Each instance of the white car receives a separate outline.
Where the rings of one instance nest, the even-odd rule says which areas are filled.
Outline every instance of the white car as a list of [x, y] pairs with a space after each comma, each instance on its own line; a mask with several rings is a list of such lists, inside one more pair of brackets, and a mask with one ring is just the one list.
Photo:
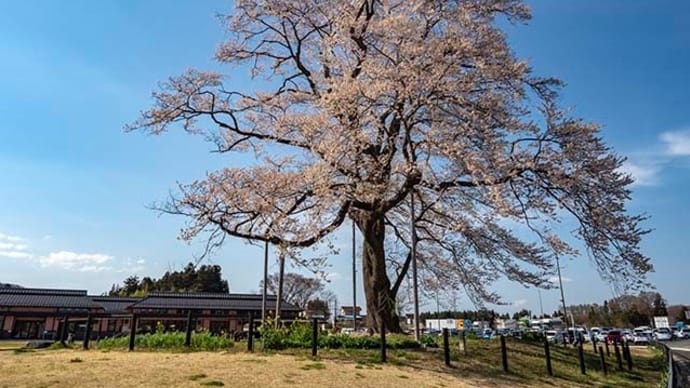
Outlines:
[[633, 336], [632, 340], [633, 344], [637, 345], [642, 344], [649, 344], [651, 341], [652, 336], [652, 332], [648, 330], [635, 329], [633, 332]]
[[609, 329], [604, 328], [596, 334], [597, 341], [600, 342], [605, 342], [609, 331]]
[[668, 328], [659, 328], [655, 330], [653, 334], [654, 338], [658, 341], [668, 341], [672, 339], [672, 333], [670, 329]]
[[631, 330], [627, 329], [623, 329], [622, 331], [621, 329], [621, 335], [624, 341], [628, 342], [629, 341], [633, 341], [633, 334]]
[[563, 337], [563, 333], [559, 331], [555, 330], [548, 330], [544, 332], [547, 340], [550, 342], [559, 343], [559, 342], [563, 342], [564, 338]]
[[678, 339], [683, 339], [690, 338], [690, 331], [686, 328], [681, 328], [683, 329], [678, 329], [673, 331], [673, 336]]

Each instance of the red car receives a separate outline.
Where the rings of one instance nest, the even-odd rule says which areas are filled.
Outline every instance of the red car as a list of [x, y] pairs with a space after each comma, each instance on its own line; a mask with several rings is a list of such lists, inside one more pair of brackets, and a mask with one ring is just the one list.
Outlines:
[[608, 334], [605, 339], [608, 344], [619, 343], [619, 344], [623, 342], [623, 338], [620, 330], [612, 330], [608, 332]]

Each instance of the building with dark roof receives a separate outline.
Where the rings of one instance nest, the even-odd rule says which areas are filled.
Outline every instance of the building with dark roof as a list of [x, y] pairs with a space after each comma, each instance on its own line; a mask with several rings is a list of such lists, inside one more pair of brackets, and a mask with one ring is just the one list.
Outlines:
[[[160, 325], [173, 329], [184, 329], [191, 313], [196, 328], [219, 333], [230, 333], [241, 331], [251, 317], [257, 318], [261, 317], [262, 296], [254, 294], [184, 293], [154, 292], [142, 297], [89, 296], [85, 290], [71, 290], [24, 288], [0, 288], [0, 338], [20, 338], [25, 339], [54, 338], [66, 324], [67, 332], [83, 336], [83, 328], [88, 320], [92, 319], [93, 327], [92, 336], [97, 337], [129, 331], [133, 316], [137, 317], [137, 330], [150, 329]], [[295, 306], [283, 301], [280, 318], [289, 320], [295, 318], [301, 310]], [[267, 297], [267, 308], [272, 317], [276, 302], [276, 297], [272, 295]]]

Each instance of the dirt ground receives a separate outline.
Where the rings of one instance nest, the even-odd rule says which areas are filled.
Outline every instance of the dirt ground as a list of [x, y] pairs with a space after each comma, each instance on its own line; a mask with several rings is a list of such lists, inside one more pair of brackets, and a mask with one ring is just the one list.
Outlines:
[[304, 357], [285, 355], [273, 355], [267, 356], [243, 353], [214, 353], [210, 352], [188, 353], [125, 352], [113, 351], [44, 350], [24, 353], [0, 352], [0, 387], [201, 387], [206, 386], [257, 387], [281, 387], [288, 386], [311, 387], [408, 387], [470, 387], [478, 385], [463, 383], [451, 375], [397, 366], [366, 365], [328, 360], [314, 361]]

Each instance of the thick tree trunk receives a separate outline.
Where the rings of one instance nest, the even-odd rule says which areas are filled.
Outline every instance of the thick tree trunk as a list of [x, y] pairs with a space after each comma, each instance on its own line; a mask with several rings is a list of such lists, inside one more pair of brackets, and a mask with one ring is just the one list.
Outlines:
[[364, 214], [357, 218], [357, 223], [363, 236], [362, 265], [363, 282], [367, 306], [367, 325], [369, 329], [378, 332], [381, 326], [381, 321], [385, 322], [387, 330], [391, 332], [401, 332], [398, 316], [395, 312], [396, 297], [391, 290], [391, 285], [386, 270], [384, 243], [385, 237], [385, 223], [382, 215]]

